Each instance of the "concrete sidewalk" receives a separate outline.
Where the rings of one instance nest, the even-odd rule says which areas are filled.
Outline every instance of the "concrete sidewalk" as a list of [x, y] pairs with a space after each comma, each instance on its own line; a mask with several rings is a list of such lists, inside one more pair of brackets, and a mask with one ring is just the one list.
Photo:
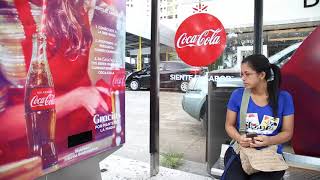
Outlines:
[[114, 155], [110, 155], [110, 156], [100, 162], [101, 176], [103, 180], [160, 180], [212, 180], [212, 178], [198, 175], [177, 170], [167, 168], [163, 167], [160, 167], [158, 175], [154, 177], [150, 178], [150, 165], [147, 163], [118, 156]]

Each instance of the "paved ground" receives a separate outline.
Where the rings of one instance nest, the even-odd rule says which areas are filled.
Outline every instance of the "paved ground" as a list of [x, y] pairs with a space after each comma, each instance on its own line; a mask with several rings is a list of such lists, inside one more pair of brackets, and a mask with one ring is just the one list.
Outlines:
[[174, 152], [183, 153], [186, 160], [193, 161], [201, 163], [205, 163], [205, 138], [202, 134], [202, 131], [200, 122], [196, 120], [183, 111], [181, 104], [183, 94], [175, 92], [161, 92], [160, 95], [160, 152]]
[[127, 91], [126, 94], [126, 142], [122, 148], [113, 154], [145, 162], [149, 162], [150, 158], [149, 157], [149, 133], [150, 119], [149, 121], [150, 115], [150, 95], [149, 91]]
[[111, 155], [105, 159], [102, 168], [103, 170], [101, 174], [103, 180], [149, 180], [147, 179], [154, 180], [209, 180], [212, 178], [194, 174], [162, 167], [159, 168], [159, 173], [154, 177], [150, 178], [150, 164], [145, 162], [129, 159], [114, 155]]
[[[201, 135], [201, 124], [183, 111], [181, 105], [182, 93], [174, 92], [166, 92], [160, 91], [160, 152], [167, 152], [184, 153], [185, 164], [179, 169], [199, 174], [206, 175], [206, 167], [204, 163], [205, 159], [205, 137]], [[150, 159], [149, 158], [149, 116], [150, 106], [149, 91], [126, 91], [126, 143], [121, 149], [113, 154], [116, 155], [149, 163]]]

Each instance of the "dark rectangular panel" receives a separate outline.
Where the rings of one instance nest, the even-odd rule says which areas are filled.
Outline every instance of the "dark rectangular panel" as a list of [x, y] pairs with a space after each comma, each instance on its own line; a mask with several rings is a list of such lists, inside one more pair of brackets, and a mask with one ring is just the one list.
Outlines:
[[91, 130], [89, 131], [83, 132], [79, 134], [73, 135], [68, 137], [68, 148], [70, 148], [84, 143], [92, 141], [92, 132]]

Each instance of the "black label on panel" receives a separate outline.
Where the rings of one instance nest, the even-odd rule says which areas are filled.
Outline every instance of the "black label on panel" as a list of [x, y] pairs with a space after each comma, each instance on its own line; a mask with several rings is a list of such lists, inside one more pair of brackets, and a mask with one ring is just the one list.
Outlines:
[[84, 143], [92, 141], [92, 132], [91, 130], [89, 131], [84, 132], [74, 135], [68, 137], [68, 148], [70, 148]]

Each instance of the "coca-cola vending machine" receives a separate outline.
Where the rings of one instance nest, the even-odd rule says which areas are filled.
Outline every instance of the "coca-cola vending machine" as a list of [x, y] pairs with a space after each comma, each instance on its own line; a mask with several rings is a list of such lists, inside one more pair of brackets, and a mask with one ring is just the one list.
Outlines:
[[32, 179], [73, 164], [119, 146], [125, 142], [125, 31], [125, 0], [100, 0], [90, 1], [64, 0], [50, 1], [6, 0], [0, 2], [0, 97], [0, 179]]

